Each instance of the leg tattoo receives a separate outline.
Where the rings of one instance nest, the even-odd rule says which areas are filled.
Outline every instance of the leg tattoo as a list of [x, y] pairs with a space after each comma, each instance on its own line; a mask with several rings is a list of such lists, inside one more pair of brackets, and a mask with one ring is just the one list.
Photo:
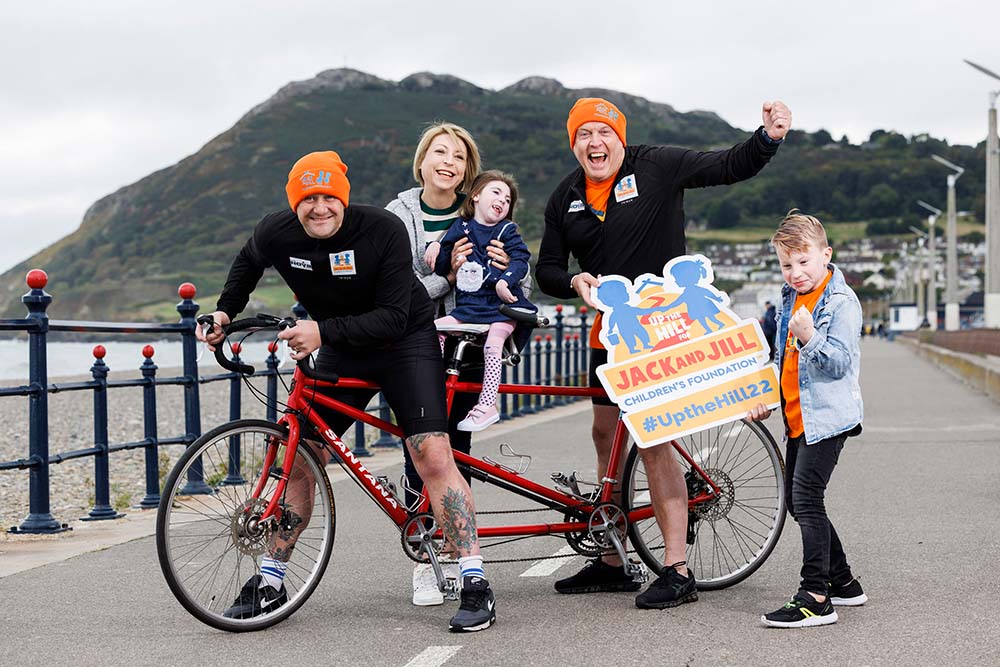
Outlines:
[[414, 452], [419, 453], [421, 447], [426, 439], [432, 437], [445, 437], [448, 435], [443, 432], [430, 432], [428, 433], [423, 433], [410, 436], [406, 441], [413, 448]]
[[447, 542], [455, 547], [458, 552], [467, 554], [475, 544], [477, 540], [477, 532], [475, 515], [466, 495], [458, 489], [448, 488], [442, 499], [442, 530]]
[[290, 559], [295, 546], [294, 542], [283, 546], [277, 546], [271, 550], [271, 557], [277, 560], [287, 563]]
[[300, 535], [308, 524], [302, 517], [289, 509], [285, 508], [272, 536], [271, 558], [285, 562], [290, 559], [296, 543]]

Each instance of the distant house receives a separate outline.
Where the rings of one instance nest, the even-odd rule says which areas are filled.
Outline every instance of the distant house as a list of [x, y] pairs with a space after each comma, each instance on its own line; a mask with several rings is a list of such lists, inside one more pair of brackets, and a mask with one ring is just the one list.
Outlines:
[[920, 324], [918, 309], [916, 303], [910, 302], [904, 302], [900, 303], [892, 303], [889, 307], [889, 330], [897, 332], [902, 331], [912, 331], [917, 329]]
[[884, 290], [888, 289], [892, 286], [894, 281], [891, 281], [880, 273], [873, 273], [866, 278], [863, 282], [864, 285], [873, 287], [879, 290]]

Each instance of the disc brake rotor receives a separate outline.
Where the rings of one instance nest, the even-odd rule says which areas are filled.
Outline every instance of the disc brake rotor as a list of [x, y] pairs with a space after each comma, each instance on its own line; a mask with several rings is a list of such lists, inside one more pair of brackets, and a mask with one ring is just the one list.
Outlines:
[[711, 521], [715, 521], [727, 516], [735, 501], [735, 486], [732, 480], [725, 471], [718, 469], [706, 469], [705, 473], [719, 488], [719, 495], [713, 500], [697, 505], [693, 510], [700, 519]]
[[231, 536], [234, 544], [240, 553], [255, 557], [264, 553], [268, 545], [271, 532], [269, 525], [260, 524], [260, 518], [267, 506], [267, 502], [262, 499], [249, 499], [233, 512], [230, 528]]

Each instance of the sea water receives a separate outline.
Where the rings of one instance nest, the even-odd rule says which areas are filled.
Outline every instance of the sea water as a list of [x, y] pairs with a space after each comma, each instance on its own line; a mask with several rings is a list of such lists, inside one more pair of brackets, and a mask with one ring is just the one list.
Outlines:
[[[153, 360], [159, 369], [179, 369], [184, 365], [181, 341], [162, 340], [150, 342], [115, 341], [101, 344], [106, 350], [104, 361], [112, 371], [135, 371], [136, 378], [140, 375], [139, 369], [145, 359], [142, 355], [142, 349], [148, 344], [153, 346], [155, 351]], [[49, 379], [71, 376], [88, 375], [95, 360], [93, 356], [94, 342], [49, 342], [46, 346], [47, 370]], [[29, 345], [26, 339], [0, 339], [0, 380], [28, 382], [29, 374]], [[267, 341], [254, 342], [246, 341], [241, 352], [241, 360], [263, 371], [267, 354]], [[197, 349], [200, 356], [199, 365], [203, 373], [226, 372], [216, 362], [214, 355], [200, 343]], [[283, 352], [283, 344], [278, 353], [280, 359]]]

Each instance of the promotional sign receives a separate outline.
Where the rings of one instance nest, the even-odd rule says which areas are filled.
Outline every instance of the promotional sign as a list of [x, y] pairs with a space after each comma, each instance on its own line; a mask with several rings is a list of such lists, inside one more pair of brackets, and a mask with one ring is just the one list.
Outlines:
[[740, 318], [729, 309], [729, 296], [713, 287], [714, 274], [709, 260], [702, 255], [684, 255], [665, 264], [662, 277], [647, 273], [632, 281], [616, 275], [602, 277], [592, 297], [603, 314], [599, 339], [608, 351], [608, 363], [598, 367], [596, 372], [608, 395], [623, 410], [625, 422], [637, 445], [645, 448], [744, 417], [750, 408], [761, 402], [771, 409], [780, 406], [777, 366], [768, 363], [769, 347], [757, 320]]

